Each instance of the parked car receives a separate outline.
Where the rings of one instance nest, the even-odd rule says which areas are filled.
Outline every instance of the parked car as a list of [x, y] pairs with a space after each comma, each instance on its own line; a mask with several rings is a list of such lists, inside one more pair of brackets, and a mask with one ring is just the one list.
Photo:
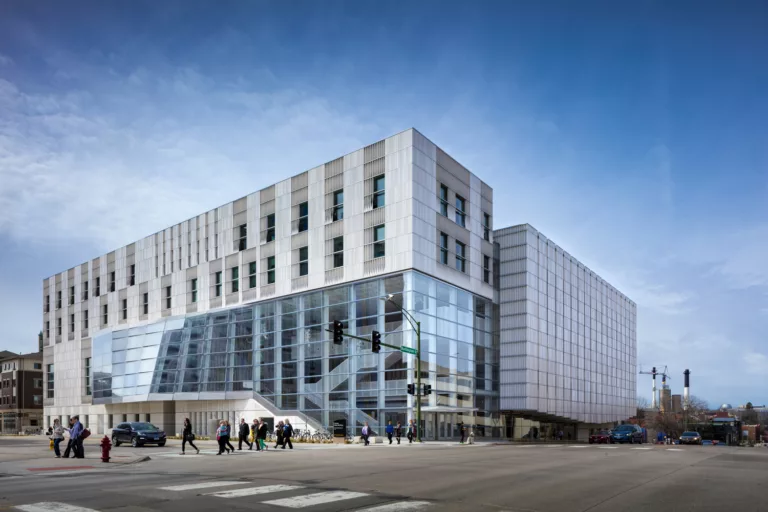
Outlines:
[[112, 431], [112, 444], [116, 447], [123, 443], [129, 443], [134, 447], [139, 447], [148, 444], [155, 444], [161, 447], [166, 444], [166, 434], [151, 423], [145, 422], [124, 422], [117, 425]]
[[703, 441], [701, 436], [698, 432], [690, 431], [686, 431], [680, 436], [679, 440], [680, 444], [695, 444], [702, 445]]
[[603, 443], [608, 444], [610, 441], [610, 436], [611, 436], [610, 432], [606, 430], [602, 430], [589, 436], [589, 443], [592, 444], [596, 443], [599, 444]]
[[643, 443], [644, 437], [643, 431], [640, 426], [631, 424], [623, 424], [613, 429], [610, 438], [610, 443]]

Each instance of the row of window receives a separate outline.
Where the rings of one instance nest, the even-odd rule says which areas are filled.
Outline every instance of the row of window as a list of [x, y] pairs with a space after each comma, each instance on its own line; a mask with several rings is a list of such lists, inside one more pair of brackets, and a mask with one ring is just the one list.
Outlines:
[[[456, 193], [455, 198], [455, 215], [454, 219], [455, 223], [463, 227], [466, 227], [466, 200]], [[448, 218], [448, 195], [449, 190], [447, 186], [443, 184], [440, 184], [439, 196], [440, 208], [440, 214]], [[486, 241], [490, 241], [490, 233], [491, 229], [490, 222], [490, 214], [486, 213], [483, 213], [483, 224], [484, 238]]]
[[[455, 239], [455, 259], [454, 263], [455, 269], [461, 272], [466, 272], [466, 244]], [[440, 263], [447, 265], [451, 265], [449, 254], [449, 236], [445, 233], [441, 232], [439, 236], [440, 252]], [[490, 284], [491, 274], [491, 257], [483, 254], [483, 282]]]
[[[136, 281], [135, 278], [136, 264], [130, 265], [130, 273], [127, 282], [129, 286], [134, 286]], [[89, 281], [82, 282], [82, 300], [87, 301], [89, 297]], [[116, 271], [111, 271], [110, 276], [109, 291], [113, 293], [116, 289]], [[95, 281], [94, 297], [99, 297], [101, 294], [101, 278], [96, 276]], [[69, 287], [69, 305], [75, 305], [75, 285]], [[62, 290], [56, 291], [56, 309], [61, 309], [62, 305]], [[50, 312], [50, 295], [46, 295], [45, 312]]]

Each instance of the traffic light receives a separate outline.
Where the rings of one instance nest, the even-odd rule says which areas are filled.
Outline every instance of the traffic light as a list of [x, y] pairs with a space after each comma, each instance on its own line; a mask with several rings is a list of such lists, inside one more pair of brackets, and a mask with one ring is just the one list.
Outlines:
[[407, 393], [411, 395], [415, 395], [415, 384], [412, 383], [407, 385]]
[[376, 331], [372, 331], [371, 336], [372, 348], [372, 352], [375, 353], [379, 353], [381, 349], [381, 336], [380, 332]]
[[343, 332], [343, 323], [337, 320], [332, 323], [333, 331], [333, 340], [334, 344], [341, 345], [343, 342], [344, 337]]
[[424, 388], [424, 396], [426, 396], [430, 395], [432, 391], [432, 386], [430, 385], [426, 385], [425, 383]]

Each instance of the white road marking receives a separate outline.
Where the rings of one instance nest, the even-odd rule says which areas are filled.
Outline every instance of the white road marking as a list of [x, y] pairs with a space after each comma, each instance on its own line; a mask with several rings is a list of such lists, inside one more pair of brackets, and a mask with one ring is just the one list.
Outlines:
[[407, 511], [420, 510], [430, 506], [430, 502], [416, 501], [402, 501], [404, 502], [399, 502], [382, 505], [364, 509], [360, 512], [403, 512]]
[[158, 489], [169, 491], [180, 491], [195, 490], [227, 486], [247, 484], [249, 482], [243, 481], [210, 481], [206, 482], [199, 482], [191, 484], [178, 485], [178, 486], [161, 487]]
[[551, 448], [558, 448], [562, 446], [560, 445], [546, 445], [546, 447]]
[[346, 491], [330, 491], [289, 498], [280, 499], [262, 502], [271, 505], [281, 506], [289, 508], [303, 508], [316, 505], [351, 499], [368, 496], [369, 495], [365, 493]]
[[650, 447], [639, 447], [635, 448], [631, 448], [631, 450], [652, 450], [652, 448]]
[[70, 505], [58, 502], [41, 502], [32, 504], [16, 506], [17, 509], [26, 512], [97, 512], [92, 509]]
[[597, 448], [604, 449], [616, 449], [619, 447], [613, 446], [600, 446]]
[[285, 491], [294, 490], [303, 488], [302, 486], [286, 485], [278, 484], [280, 485], [275, 485], [255, 487], [226, 491], [222, 491], [213, 493], [209, 493], [206, 495], [222, 498], [234, 498]]
[[677, 452], [684, 451], [683, 449], [671, 448], [670, 449], [666, 449], [666, 451], [673, 451]]
[[575, 445], [571, 445], [571, 446], [568, 447], [570, 448], [588, 448], [588, 446]]

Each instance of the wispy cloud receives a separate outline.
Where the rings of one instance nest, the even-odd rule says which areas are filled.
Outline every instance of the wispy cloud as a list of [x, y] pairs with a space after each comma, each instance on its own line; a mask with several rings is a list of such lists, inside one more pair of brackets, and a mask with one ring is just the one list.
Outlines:
[[765, 377], [768, 373], [768, 355], [756, 352], [749, 352], [743, 356], [743, 360], [748, 373]]

